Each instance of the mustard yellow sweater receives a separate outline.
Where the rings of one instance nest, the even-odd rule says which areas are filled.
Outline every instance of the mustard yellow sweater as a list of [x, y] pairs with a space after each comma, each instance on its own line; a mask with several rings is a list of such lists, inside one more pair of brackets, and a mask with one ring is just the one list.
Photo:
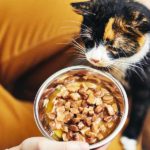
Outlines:
[[[11, 85], [15, 79], [16, 79], [27, 70], [36, 65], [45, 59], [53, 55], [57, 52], [61, 51], [65, 49], [65, 45], [57, 44], [68, 42], [78, 33], [80, 29], [80, 25], [82, 18], [73, 12], [70, 6], [70, 2], [76, 1], [78, 0], [0, 0], [0, 149], [8, 148], [14, 146], [18, 144], [25, 139], [29, 137], [35, 136], [39, 136], [40, 134], [34, 122], [32, 104], [30, 103], [19, 101], [10, 94], [6, 90], [1, 84], [6, 85]], [[121, 150], [122, 148], [119, 142], [119, 135], [111, 142], [109, 149], [112, 150]], [[56, 66], [53, 64], [53, 68]]]

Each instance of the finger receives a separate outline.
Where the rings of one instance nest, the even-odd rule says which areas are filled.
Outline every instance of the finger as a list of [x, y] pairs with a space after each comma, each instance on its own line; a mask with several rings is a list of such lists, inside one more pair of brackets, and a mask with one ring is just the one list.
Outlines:
[[[59, 145], [57, 141], [56, 144], [58, 144], [58, 145], [57, 149], [54, 150], [89, 150], [89, 145], [87, 143], [81, 142], [60, 142]], [[53, 147], [55, 148], [55, 143], [53, 143]]]
[[89, 150], [89, 145], [87, 143], [79, 142], [51, 142], [53, 141], [46, 143], [47, 142], [43, 143], [45, 145], [41, 146], [45, 149], [43, 150]]
[[38, 137], [40, 138], [32, 138], [25, 140], [22, 144], [22, 150], [38, 150], [36, 149], [43, 150], [89, 150], [89, 145], [87, 143], [81, 142], [62, 142], [50, 141], [49, 139], [42, 137]]

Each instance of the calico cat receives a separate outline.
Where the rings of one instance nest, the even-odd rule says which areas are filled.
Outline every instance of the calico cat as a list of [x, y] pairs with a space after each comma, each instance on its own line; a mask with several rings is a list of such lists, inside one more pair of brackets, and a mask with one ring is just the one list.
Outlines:
[[123, 145], [125, 150], [136, 150], [137, 144], [137, 139], [141, 132], [144, 121], [150, 102], [150, 10], [141, 4], [140, 3], [128, 0], [90, 0], [92, 1], [72, 3], [74, 10], [79, 14], [83, 16], [83, 21], [81, 27], [81, 34], [80, 34], [84, 49], [85, 55], [86, 60], [93, 66], [103, 70], [104, 69], [108, 71], [123, 84], [128, 94], [130, 94], [132, 98], [132, 106], [131, 110], [130, 121], [127, 127], [122, 136], [121, 141]]

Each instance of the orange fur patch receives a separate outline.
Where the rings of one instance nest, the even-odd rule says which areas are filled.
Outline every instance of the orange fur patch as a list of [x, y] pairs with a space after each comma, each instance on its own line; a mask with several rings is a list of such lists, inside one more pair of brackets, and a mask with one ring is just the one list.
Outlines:
[[104, 40], [109, 39], [109, 40], [113, 40], [115, 37], [115, 33], [112, 27], [113, 24], [115, 20], [114, 18], [110, 18], [106, 26], [104, 34]]
[[141, 38], [140, 36], [137, 40], [141, 48], [144, 44], [145, 42], [145, 37], [143, 35]]

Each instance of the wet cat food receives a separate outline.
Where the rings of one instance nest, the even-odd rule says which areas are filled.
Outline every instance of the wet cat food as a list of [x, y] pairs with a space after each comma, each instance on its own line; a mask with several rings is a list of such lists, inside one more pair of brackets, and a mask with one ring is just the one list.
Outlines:
[[42, 95], [39, 104], [39, 110], [38, 110], [40, 121], [43, 127], [48, 134], [54, 139], [60, 141], [85, 141], [89, 143], [89, 144], [93, 144], [98, 142], [104, 139], [112, 133], [119, 123], [122, 117], [123, 113], [124, 104], [122, 99], [123, 98], [117, 86], [110, 80], [102, 75], [86, 71], [75, 71], [75, 70], [66, 73], [58, 77], [53, 81], [49, 85], [45, 90]]

